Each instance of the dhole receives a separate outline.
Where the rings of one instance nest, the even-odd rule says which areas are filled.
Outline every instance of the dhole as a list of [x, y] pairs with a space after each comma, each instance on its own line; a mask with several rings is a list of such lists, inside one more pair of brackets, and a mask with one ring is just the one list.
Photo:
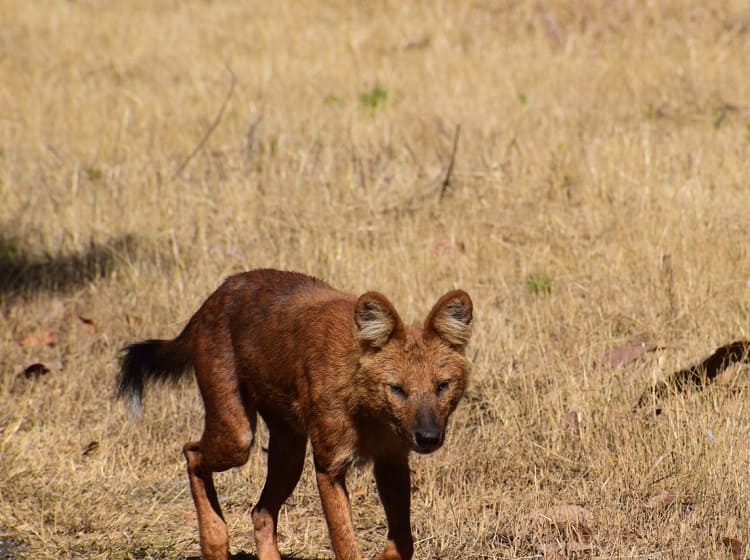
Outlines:
[[118, 395], [139, 406], [145, 381], [175, 380], [193, 368], [206, 410], [202, 439], [184, 445], [190, 486], [197, 513], [202, 557], [207, 560], [228, 559], [228, 535], [211, 474], [245, 464], [253, 439], [259, 413], [270, 432], [267, 477], [260, 498], [251, 513], [259, 560], [281, 559], [277, 544], [277, 521], [280, 507], [294, 489], [302, 472], [307, 440], [311, 440], [318, 487], [336, 559], [360, 559], [352, 524], [344, 476], [351, 465], [371, 460], [378, 491], [387, 516], [387, 542], [378, 559], [411, 559], [414, 545], [410, 526], [410, 489], [409, 452], [431, 453], [443, 444], [447, 421], [464, 392], [469, 368], [463, 354], [471, 333], [473, 306], [468, 294], [460, 290], [450, 291], [439, 299], [422, 325], [405, 326], [390, 301], [380, 293], [368, 292], [358, 298], [339, 291], [320, 280], [297, 273], [259, 269], [231, 276], [207, 299], [175, 340], [147, 340], [126, 347], [119, 378]]

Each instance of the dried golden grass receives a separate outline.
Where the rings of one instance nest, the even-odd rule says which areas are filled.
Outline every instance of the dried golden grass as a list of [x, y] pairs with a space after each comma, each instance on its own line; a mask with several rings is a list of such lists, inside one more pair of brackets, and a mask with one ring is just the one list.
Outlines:
[[[456, 286], [471, 292], [477, 307], [471, 394], [458, 410], [446, 446], [433, 456], [414, 458], [414, 523], [418, 558], [519, 558], [542, 554], [602, 558], [730, 558], [722, 537], [750, 541], [748, 370], [740, 370], [731, 383], [666, 399], [661, 416], [631, 410], [645, 386], [727, 341], [748, 336], [749, 295], [750, 15], [744, 2], [380, 2], [107, 2], [0, 2], [0, 278], [2, 290], [0, 345], [0, 534], [14, 558], [180, 558], [197, 554], [197, 530], [179, 448], [201, 429], [201, 404], [193, 386], [152, 389], [138, 422], [111, 400], [117, 350], [134, 339], [172, 336], [226, 273], [262, 266], [295, 269], [320, 276], [353, 293], [375, 288], [389, 295], [407, 320], [419, 320], [441, 293]], [[281, 516], [281, 549], [299, 559], [331, 556], [310, 465]], [[235, 550], [253, 551], [249, 512], [263, 482], [264, 458], [259, 444], [245, 467], [218, 477]], [[384, 520], [368, 470], [350, 476], [355, 524], [365, 553], [372, 556], [383, 543]], [[667, 347], [622, 369], [595, 364], [606, 348], [638, 339]], [[449, 184], [439, 200], [457, 124], [462, 131]], [[553, 519], [562, 505], [582, 506], [585, 520]], [[48, 365], [51, 373], [27, 380], [18, 373], [35, 361]], [[26, 337], [47, 331], [57, 338], [49, 347]]]

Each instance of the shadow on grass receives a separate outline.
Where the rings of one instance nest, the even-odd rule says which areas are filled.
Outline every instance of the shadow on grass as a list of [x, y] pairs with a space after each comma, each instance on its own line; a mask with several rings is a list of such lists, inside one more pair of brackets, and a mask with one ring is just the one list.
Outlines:
[[114, 238], [102, 243], [91, 243], [84, 251], [66, 254], [53, 254], [34, 255], [25, 248], [21, 240], [0, 232], [0, 296], [3, 304], [12, 303], [40, 292], [55, 293], [64, 293], [84, 286], [91, 282], [109, 275], [115, 268], [119, 259], [132, 254], [139, 248], [135, 237], [128, 235]]
[[[0, 560], [13, 560], [19, 556], [15, 555], [20, 552], [23, 547], [23, 542], [13, 537], [0, 536]], [[0, 531], [2, 531], [2, 527], [0, 527]]]
[[[258, 560], [257, 555], [243, 551], [238, 552], [230, 555], [230, 560]], [[286, 555], [282, 554], [281, 557], [282, 560], [317, 560], [317, 559], [300, 556]], [[183, 558], [185, 560], [201, 560], [201, 556], [191, 556]]]

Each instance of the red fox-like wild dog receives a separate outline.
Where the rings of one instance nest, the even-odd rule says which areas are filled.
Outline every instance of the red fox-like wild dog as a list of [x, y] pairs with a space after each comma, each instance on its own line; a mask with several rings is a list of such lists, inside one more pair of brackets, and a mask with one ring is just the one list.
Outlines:
[[190, 488], [197, 512], [202, 557], [206, 560], [224, 560], [229, 557], [228, 533], [211, 474], [245, 464], [254, 438], [258, 413], [268, 426], [270, 436], [266, 482], [251, 515], [259, 560], [278, 560], [277, 523], [280, 507], [296, 486], [302, 472], [307, 441], [311, 440], [317, 483], [335, 556], [339, 560], [361, 559], [354, 533], [345, 482], [349, 466], [372, 460], [377, 489], [387, 517], [387, 540], [378, 560], [411, 559], [414, 547], [410, 523], [410, 489], [409, 452], [431, 453], [443, 444], [447, 421], [465, 391], [469, 366], [463, 354], [470, 337], [473, 309], [471, 298], [462, 290], [449, 291], [438, 300], [422, 325], [405, 326], [390, 301], [380, 293], [368, 292], [358, 297], [336, 290], [321, 280], [298, 273], [269, 270], [256, 270], [231, 276], [207, 299], [175, 340], [148, 340], [125, 347], [116, 393], [139, 407], [145, 381], [176, 380], [193, 369], [206, 411], [202, 438], [184, 445]]

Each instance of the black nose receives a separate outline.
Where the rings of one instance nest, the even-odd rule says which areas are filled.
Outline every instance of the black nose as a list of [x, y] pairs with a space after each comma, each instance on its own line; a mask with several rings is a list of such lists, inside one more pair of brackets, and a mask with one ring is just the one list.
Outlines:
[[433, 449], [441, 444], [441, 435], [439, 430], [433, 429], [415, 431], [415, 441], [420, 448]]

